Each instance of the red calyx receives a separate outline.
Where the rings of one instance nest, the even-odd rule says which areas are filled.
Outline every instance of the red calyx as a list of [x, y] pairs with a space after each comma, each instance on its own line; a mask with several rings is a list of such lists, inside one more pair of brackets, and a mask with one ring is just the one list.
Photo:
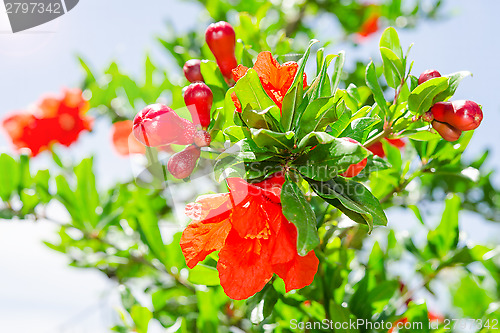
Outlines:
[[204, 79], [201, 73], [200, 67], [201, 61], [202, 60], [196, 59], [191, 59], [187, 61], [186, 62], [183, 67], [183, 71], [186, 78], [189, 82], [197, 82], [199, 81], [204, 82]]
[[436, 70], [426, 70], [419, 76], [418, 83], [419, 85], [433, 78], [441, 77], [441, 74]]
[[194, 136], [194, 144], [199, 147], [207, 147], [210, 145], [211, 141], [211, 136], [208, 132], [204, 130], [199, 130], [201, 131], [197, 131]]
[[136, 138], [142, 143], [147, 146], [154, 147], [170, 144], [175, 144], [184, 145], [192, 143], [194, 134], [196, 130], [193, 124], [189, 121], [180, 117], [168, 106], [161, 104], [153, 104], [146, 107], [135, 116], [133, 124], [133, 131]]
[[441, 102], [434, 104], [430, 111], [431, 111], [435, 120], [446, 123], [462, 131], [474, 130], [479, 126], [483, 118], [483, 114], [481, 109], [478, 104], [472, 101], [464, 100], [448, 102]]
[[441, 122], [434, 120], [432, 123], [433, 128], [440, 134], [442, 138], [446, 140], [451, 142], [456, 141], [461, 137], [462, 131], [452, 126], [447, 123]]
[[210, 24], [206, 31], [205, 36], [207, 44], [215, 57], [218, 65], [223, 75], [227, 80], [231, 80], [232, 76], [231, 70], [237, 67], [237, 62], [235, 55], [236, 36], [233, 28], [229, 23], [222, 21], [216, 23]]
[[200, 157], [200, 149], [194, 145], [192, 145], [187, 147], [183, 150], [171, 156], [167, 164], [167, 169], [175, 178], [180, 179], [184, 179], [190, 176], [194, 169], [196, 165], [197, 161]]
[[[340, 174], [340, 175], [344, 177], [351, 178], [357, 176], [365, 167], [367, 163], [367, 158], [366, 158], [361, 161], [355, 164], [351, 164], [344, 173]], [[347, 137], [344, 137], [340, 139], [342, 139], [349, 142], [357, 144], [359, 144], [359, 142], [351, 138]]]
[[203, 127], [207, 127], [210, 123], [211, 119], [210, 114], [211, 109], [213, 100], [213, 95], [211, 90], [205, 83], [201, 82], [197, 82], [189, 85], [186, 89], [184, 93], [184, 99], [185, 103], [189, 110], [192, 116], [195, 123], [199, 123]]

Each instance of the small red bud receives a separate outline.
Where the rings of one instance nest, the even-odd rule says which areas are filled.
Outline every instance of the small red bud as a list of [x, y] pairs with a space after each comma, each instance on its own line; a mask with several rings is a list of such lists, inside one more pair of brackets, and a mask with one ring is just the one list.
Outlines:
[[441, 77], [441, 74], [436, 70], [426, 70], [419, 76], [418, 83], [419, 85], [433, 78]]
[[211, 136], [208, 132], [204, 130], [199, 130], [201, 131], [197, 131], [194, 136], [194, 144], [199, 147], [207, 147], [210, 145], [211, 141]]
[[189, 82], [197, 82], [199, 81], [204, 82], [204, 79], [201, 73], [200, 67], [201, 61], [201, 60], [197, 59], [191, 59], [187, 61], [186, 62], [183, 67], [184, 74], [186, 78]]
[[232, 80], [232, 69], [237, 68], [237, 61], [235, 55], [236, 36], [233, 28], [229, 23], [222, 21], [216, 23], [210, 24], [206, 31], [205, 36], [207, 44], [215, 57], [218, 65], [224, 77], [228, 80]]
[[426, 122], [430, 122], [435, 119], [434, 118], [433, 113], [430, 111], [427, 112], [422, 115], [422, 120]]
[[191, 175], [196, 165], [197, 161], [200, 157], [200, 149], [193, 145], [185, 147], [185, 149], [177, 153], [172, 155], [168, 161], [167, 166], [168, 171], [177, 179], [185, 179]]
[[168, 106], [161, 104], [153, 104], [146, 107], [135, 116], [133, 124], [133, 132], [137, 140], [147, 146], [154, 147], [171, 144], [187, 145], [193, 143], [193, 136], [196, 130], [193, 124], [189, 121], [180, 117]]
[[206, 127], [210, 124], [211, 118], [210, 113], [212, 105], [213, 99], [213, 95], [211, 90], [205, 83], [201, 82], [197, 82], [189, 85], [184, 92], [184, 99], [185, 103], [189, 110], [192, 116], [195, 123], [199, 123], [202, 127]]

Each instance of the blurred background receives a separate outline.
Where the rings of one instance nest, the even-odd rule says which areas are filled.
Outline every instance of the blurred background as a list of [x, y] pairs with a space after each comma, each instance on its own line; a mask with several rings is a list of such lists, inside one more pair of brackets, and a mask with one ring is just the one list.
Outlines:
[[[202, 13], [202, 8], [199, 3], [177, 0], [137, 2], [85, 0], [80, 2], [76, 8], [67, 14], [42, 26], [16, 34], [11, 33], [4, 8], [0, 6], [0, 119], [11, 111], [23, 109], [47, 92], [59, 92], [61, 88], [79, 86], [83, 73], [76, 56], [82, 56], [93, 68], [101, 70], [113, 60], [118, 61], [122, 71], [135, 76], [141, 76], [146, 50], [157, 65], [173, 70], [173, 59], [166, 57], [160, 44], [155, 38], [165, 32], [167, 22], [180, 32], [197, 27], [201, 34], [210, 22]], [[116, 316], [114, 308], [118, 303], [117, 286], [97, 271], [76, 269], [67, 266], [67, 257], [57, 255], [41, 242], [54, 236], [57, 225], [42, 223], [13, 222], [0, 224], [0, 324], [3, 332], [108, 332]], [[468, 69], [475, 76], [464, 80], [456, 94], [455, 99], [470, 99], [482, 104], [486, 120], [474, 136], [468, 154], [473, 159], [486, 148], [491, 150], [489, 167], [500, 170], [500, 132], [497, 127], [500, 120], [500, 100], [496, 91], [497, 78], [500, 73], [497, 58], [500, 48], [498, 41], [500, 2], [484, 0], [454, 0], [445, 2], [441, 11], [444, 19], [420, 22], [416, 29], [399, 31], [402, 46], [415, 43], [409, 56], [416, 62], [412, 71], [416, 74], [430, 68], [438, 69], [442, 74]], [[109, 132], [110, 122], [99, 119], [92, 134], [86, 134], [70, 149], [65, 149], [65, 158], [77, 160], [95, 151], [98, 176], [104, 189], [117, 181], [131, 178], [131, 164], [113, 151]], [[486, 222], [471, 213], [464, 213], [460, 221], [462, 230], [469, 234], [471, 240], [499, 244], [500, 227], [496, 223]], [[347, 53], [347, 68], [353, 68], [355, 59], [372, 57], [378, 59], [378, 42], [381, 31], [365, 39], [356, 49], [343, 42], [331, 44], [326, 51], [337, 52], [344, 48]], [[394, 209], [388, 213], [390, 226], [401, 232], [419, 232], [417, 220]], [[338, 23], [320, 16], [314, 25], [320, 40], [323, 35], [330, 39], [341, 35]], [[35, 168], [49, 166], [50, 154], [43, 154], [33, 162]], [[6, 137], [0, 134], [0, 147], [3, 152], [13, 152]], [[182, 73], [172, 71], [172, 80], [180, 79]], [[495, 183], [500, 184], [498, 174]]]

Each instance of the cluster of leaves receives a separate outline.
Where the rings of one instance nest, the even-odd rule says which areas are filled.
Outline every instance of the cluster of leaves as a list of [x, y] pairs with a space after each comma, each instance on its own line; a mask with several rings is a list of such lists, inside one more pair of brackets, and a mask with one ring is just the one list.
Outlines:
[[[458, 221], [460, 210], [467, 209], [499, 222], [500, 201], [498, 193], [483, 166], [487, 153], [471, 163], [461, 157], [473, 133], [468, 131], [456, 144], [445, 142], [417, 118], [434, 103], [450, 98], [466, 73], [455, 73], [417, 86], [407, 55], [403, 53], [396, 32], [390, 28], [383, 35], [380, 46], [382, 66], [360, 62], [357, 71], [348, 75], [343, 69], [344, 53], [325, 55], [325, 49], [316, 50], [317, 71], [307, 90], [302, 92], [302, 74], [310, 48], [304, 55], [294, 82], [285, 99], [282, 112], [269, 101], [256, 75], [251, 69], [231, 90], [222, 78], [207, 47], [196, 33], [161, 39], [168, 53], [182, 67], [185, 61], [197, 56], [208, 60], [201, 64], [202, 75], [214, 94], [213, 121], [209, 128], [214, 136], [213, 150], [203, 156], [216, 158], [216, 174], [219, 179], [230, 174], [244, 172], [247, 179], [257, 181], [276, 171], [289, 171], [282, 200], [289, 217], [299, 229], [299, 250], [315, 249], [321, 263], [312, 285], [294, 293], [285, 293], [283, 282], [276, 278], [249, 301], [232, 301], [225, 296], [214, 268], [218, 256], [214, 253], [201, 265], [188, 271], [179, 246], [180, 233], [174, 233], [172, 239], [160, 229], [174, 219], [170, 206], [168, 190], [140, 188], [133, 181], [116, 185], [106, 191], [98, 190], [91, 159], [85, 159], [75, 166], [64, 166], [54, 153], [59, 170], [30, 172], [28, 157], [22, 155], [17, 159], [0, 154], [1, 218], [50, 219], [48, 205], [58, 203], [68, 212], [66, 221], [52, 221], [60, 224], [59, 241], [46, 245], [68, 256], [72, 266], [97, 269], [121, 286], [123, 322], [114, 327], [114, 331], [146, 333], [151, 320], [157, 320], [163, 327], [182, 332], [276, 331], [291, 332], [291, 320], [305, 323], [320, 322], [325, 318], [337, 322], [364, 319], [372, 323], [394, 321], [402, 317], [423, 322], [424, 332], [443, 331], [443, 324], [436, 330], [428, 329], [426, 303], [410, 300], [427, 289], [432, 294], [444, 293], [432, 281], [446, 281], [454, 306], [453, 311], [442, 315], [494, 321], [500, 319], [497, 301], [500, 297], [498, 248], [471, 244], [461, 239]], [[366, 7], [356, 1], [308, 1], [292, 4], [300, 15], [290, 18], [280, 4], [258, 1], [201, 0], [215, 20], [223, 19], [234, 10], [240, 12], [235, 29], [238, 37], [237, 60], [250, 68], [258, 51], [272, 50], [279, 60], [299, 60], [287, 55], [307, 50], [286, 37], [313, 33], [305, 22], [309, 14], [328, 13], [337, 16], [347, 34], [359, 31], [362, 21], [374, 7]], [[84, 87], [93, 94], [90, 101], [93, 111], [114, 121], [132, 118], [138, 108], [163, 99], [174, 109], [183, 108], [182, 91], [185, 82], [175, 82], [174, 76], [159, 68], [147, 57], [143, 82], [122, 73], [115, 62], [101, 75], [81, 61], [86, 73]], [[388, 228], [376, 228], [374, 232], [385, 241], [372, 243], [367, 235], [373, 225], [386, 225], [384, 210], [397, 205], [411, 209], [429, 236], [423, 244], [414, 237], [397, 234]], [[350, 137], [367, 146], [388, 136], [409, 138], [409, 143], [403, 152], [382, 140], [387, 160], [369, 155], [365, 149], [340, 142], [338, 137]], [[400, 17], [410, 19], [421, 15], [419, 2], [407, 12], [401, 10], [401, 1], [382, 2], [380, 14], [391, 22]], [[336, 174], [367, 156], [369, 160], [364, 172], [352, 180], [317, 171], [337, 167]], [[446, 206], [439, 226], [422, 219], [425, 202], [446, 200]], [[390, 268], [407, 264], [416, 273], [409, 278], [399, 276]], [[230, 96], [233, 91], [242, 103], [242, 114], [236, 113]], [[227, 138], [236, 149], [219, 155]], [[277, 19], [271, 24], [266, 15], [277, 11]], [[306, 160], [315, 163], [314, 169], [301, 167]], [[332, 156], [345, 156], [339, 161], [332, 162]], [[484, 327], [481, 332], [494, 332], [492, 327]], [[370, 332], [365, 327], [349, 332]], [[400, 289], [400, 281], [410, 287]]]

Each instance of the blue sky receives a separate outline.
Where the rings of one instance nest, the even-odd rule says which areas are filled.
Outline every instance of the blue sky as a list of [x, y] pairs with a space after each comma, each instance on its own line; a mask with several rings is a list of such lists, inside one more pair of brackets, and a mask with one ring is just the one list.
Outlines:
[[[138, 75], [142, 72], [145, 51], [149, 51], [156, 62], [167, 67], [171, 66], [154, 37], [164, 32], [167, 19], [180, 31], [197, 25], [202, 33], [205, 18], [199, 18], [199, 5], [173, 0], [151, 0], [146, 2], [85, 0], [69, 13], [52, 22], [24, 33], [11, 34], [4, 8], [0, 7], [0, 118], [13, 109], [21, 109], [34, 102], [45, 92], [58, 92], [62, 87], [78, 85], [83, 76], [75, 55], [82, 55], [95, 69], [101, 69], [116, 58], [126, 72]], [[116, 294], [106, 295], [108, 291], [116, 287], [97, 272], [80, 270], [68, 267], [66, 258], [49, 250], [40, 241], [53, 238], [54, 226], [42, 223], [36, 226], [23, 222], [0, 223], [0, 321], [5, 332], [106, 332], [113, 316], [112, 304], [116, 304]], [[483, 0], [447, 0], [445, 10], [453, 15], [444, 21], [434, 22], [421, 22], [417, 30], [399, 32], [403, 46], [415, 42], [410, 58], [415, 59], [414, 74], [429, 68], [437, 68], [442, 74], [469, 69], [475, 76], [462, 82], [455, 99], [472, 99], [483, 105], [485, 120], [473, 138], [467, 155], [475, 156], [488, 147], [492, 149], [491, 167], [500, 168], [500, 132], [497, 128], [500, 117], [500, 100], [496, 85], [500, 71], [497, 58], [500, 51], [498, 41], [500, 2]], [[83, 136], [79, 143], [65, 152], [65, 157], [77, 159], [97, 150], [98, 173], [104, 184], [111, 184], [118, 179], [125, 179], [132, 173], [128, 163], [113, 152], [109, 140], [109, 123], [99, 122], [93, 134]], [[466, 214], [460, 221], [465, 230], [479, 240], [491, 239], [491, 235], [499, 235], [497, 227], [479, 220], [472, 214]], [[348, 60], [363, 57], [378, 58], [378, 39], [377, 35], [355, 50], [348, 50]], [[0, 134], [0, 151], [11, 151], [4, 135]], [[40, 167], [48, 164], [49, 157], [41, 155], [34, 164]], [[404, 217], [396, 212], [389, 215], [391, 225]], [[329, 48], [333, 52], [344, 48], [341, 44]], [[323, 31], [331, 26], [318, 27]], [[403, 225], [413, 228], [411, 222]]]

